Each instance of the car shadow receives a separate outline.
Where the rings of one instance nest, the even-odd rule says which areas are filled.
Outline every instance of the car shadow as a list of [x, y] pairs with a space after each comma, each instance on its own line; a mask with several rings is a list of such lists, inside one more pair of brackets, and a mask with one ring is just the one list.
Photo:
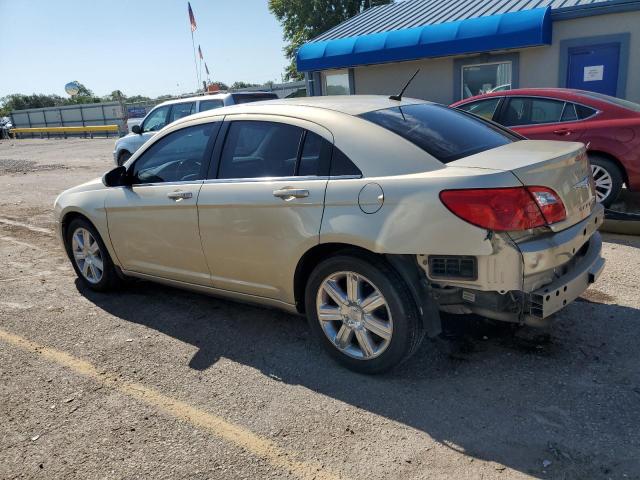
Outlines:
[[333, 363], [312, 338], [304, 319], [278, 311], [240, 304], [144, 282], [134, 282], [117, 294], [102, 294], [87, 290], [76, 280], [77, 289], [98, 307], [128, 322], [140, 324], [199, 348], [189, 362], [189, 367], [204, 371], [223, 357], [250, 366], [275, 379], [309, 389], [428, 434], [433, 439], [472, 458], [495, 462], [539, 478], [621, 478], [625, 472], [631, 479], [640, 469], [640, 434], [637, 427], [640, 423], [640, 358], [635, 345], [640, 337], [640, 310], [586, 300], [575, 302], [564, 310], [551, 333], [524, 329], [516, 331], [466, 316], [448, 326], [445, 338], [427, 340], [411, 360], [386, 375], [368, 376], [355, 374]]

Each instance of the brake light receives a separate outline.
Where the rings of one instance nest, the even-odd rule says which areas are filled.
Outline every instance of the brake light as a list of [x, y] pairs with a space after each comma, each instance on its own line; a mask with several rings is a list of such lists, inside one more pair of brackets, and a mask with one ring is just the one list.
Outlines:
[[527, 187], [527, 188], [537, 203], [545, 219], [547, 224], [552, 224], [566, 219], [566, 211], [563, 202], [554, 191], [546, 187], [537, 186]]
[[554, 191], [545, 187], [521, 187], [482, 189], [448, 190], [440, 192], [440, 198], [444, 205], [457, 216], [474, 225], [493, 231], [521, 231], [543, 226], [563, 220], [566, 216], [563, 203]]

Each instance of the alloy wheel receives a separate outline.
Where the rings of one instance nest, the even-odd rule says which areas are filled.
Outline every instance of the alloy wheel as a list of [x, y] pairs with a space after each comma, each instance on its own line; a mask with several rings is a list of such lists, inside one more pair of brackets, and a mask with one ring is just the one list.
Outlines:
[[347, 271], [333, 273], [322, 282], [318, 291], [316, 302], [318, 319], [325, 334], [335, 347], [343, 353], [356, 359], [369, 360], [381, 355], [389, 346], [393, 332], [393, 323], [390, 310], [386, 300], [380, 291], [372, 282], [362, 275], [354, 272]]
[[609, 172], [600, 166], [598, 165], [592, 165], [592, 174], [594, 179], [596, 194], [597, 201], [600, 203], [604, 202], [609, 196], [611, 194], [613, 187], [613, 180]]
[[75, 230], [72, 237], [72, 251], [75, 262], [84, 279], [93, 284], [99, 283], [103, 276], [104, 267], [103, 260], [103, 256], [98, 243], [90, 231], [82, 227]]

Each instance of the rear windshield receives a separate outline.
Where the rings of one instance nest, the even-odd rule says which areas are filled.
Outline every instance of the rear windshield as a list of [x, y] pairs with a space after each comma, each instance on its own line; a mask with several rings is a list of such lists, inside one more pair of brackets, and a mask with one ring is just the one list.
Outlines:
[[278, 98], [276, 94], [270, 93], [255, 93], [251, 94], [233, 94], [234, 104], [241, 104], [267, 100], [276, 99]]
[[581, 91], [580, 94], [586, 97], [590, 97], [594, 99], [602, 101], [613, 104], [626, 109], [636, 112], [640, 112], [640, 104], [618, 98], [595, 92]]
[[447, 163], [471, 155], [498, 147], [519, 140], [518, 137], [501, 128], [467, 113], [434, 104], [417, 104], [368, 112], [359, 116], [397, 134], [413, 143], [443, 163]]

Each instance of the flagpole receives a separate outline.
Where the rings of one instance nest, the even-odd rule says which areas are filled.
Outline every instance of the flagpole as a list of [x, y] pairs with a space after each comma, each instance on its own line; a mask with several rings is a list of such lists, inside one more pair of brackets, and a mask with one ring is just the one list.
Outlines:
[[193, 30], [191, 27], [192, 47], [193, 47], [194, 63], [196, 73], [197, 87], [196, 92], [199, 90], [200, 86], [200, 82], [199, 78], [197, 62], [196, 55], [194, 37]]

